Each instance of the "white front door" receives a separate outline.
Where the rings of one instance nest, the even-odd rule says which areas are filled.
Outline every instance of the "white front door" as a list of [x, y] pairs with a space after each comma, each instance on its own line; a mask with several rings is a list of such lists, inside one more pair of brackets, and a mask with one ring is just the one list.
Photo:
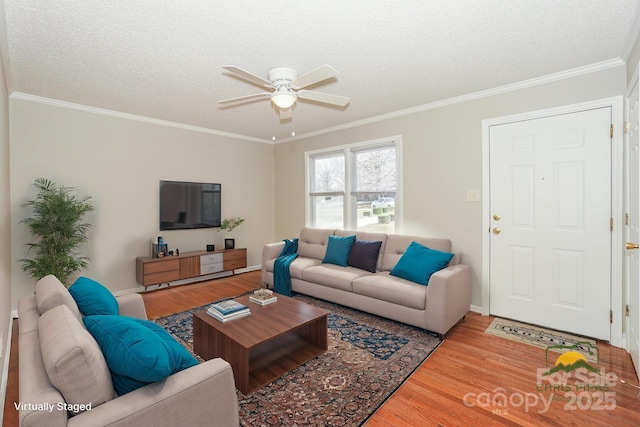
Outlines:
[[628, 349], [639, 377], [640, 375], [640, 283], [640, 250], [634, 246], [640, 244], [640, 152], [639, 141], [640, 113], [638, 85], [638, 80], [636, 80], [627, 98], [627, 116], [626, 120], [629, 125], [625, 140], [625, 182], [626, 204], [625, 208], [626, 224], [625, 236], [627, 244], [625, 260], [625, 280], [627, 291], [627, 302], [629, 309], [629, 315], [627, 319]]
[[489, 130], [489, 170], [491, 233], [490, 245], [489, 300], [491, 314], [605, 340], [610, 340], [611, 262], [611, 139], [610, 135], [611, 107], [605, 107], [560, 115], [491, 126]]

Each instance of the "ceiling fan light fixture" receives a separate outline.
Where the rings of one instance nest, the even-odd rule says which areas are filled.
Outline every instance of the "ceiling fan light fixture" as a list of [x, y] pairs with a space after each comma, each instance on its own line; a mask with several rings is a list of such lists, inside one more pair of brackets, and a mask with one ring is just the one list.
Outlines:
[[284, 109], [290, 108], [296, 101], [297, 97], [295, 93], [292, 92], [285, 88], [281, 88], [274, 92], [271, 96], [271, 101], [278, 107]]

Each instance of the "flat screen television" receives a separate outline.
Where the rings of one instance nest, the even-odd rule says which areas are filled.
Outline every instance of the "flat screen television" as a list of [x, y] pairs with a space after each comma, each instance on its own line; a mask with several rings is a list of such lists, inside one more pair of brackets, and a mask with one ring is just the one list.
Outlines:
[[160, 181], [159, 192], [159, 206], [160, 230], [176, 230], [221, 227], [221, 184], [213, 183], [181, 182], [177, 181]]

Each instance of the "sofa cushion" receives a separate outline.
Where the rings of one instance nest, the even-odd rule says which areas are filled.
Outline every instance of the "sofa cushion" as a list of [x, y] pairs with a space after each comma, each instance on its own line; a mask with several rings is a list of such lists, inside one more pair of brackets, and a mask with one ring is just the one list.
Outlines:
[[187, 368], [198, 364], [197, 360], [165, 330], [153, 322], [123, 316], [101, 315], [83, 317], [83, 322], [89, 331], [100, 345], [112, 375], [114, 386], [118, 394], [122, 395], [148, 384], [162, 380], [175, 373]]
[[375, 273], [377, 264], [382, 241], [376, 241], [360, 240], [356, 239], [353, 244], [347, 260], [347, 265], [365, 270], [366, 271]]
[[310, 258], [300, 257], [300, 256], [294, 260], [290, 265], [290, 272], [291, 278], [299, 279], [303, 280], [303, 271], [310, 267], [316, 266], [321, 264], [321, 260]]
[[357, 294], [419, 310], [424, 310], [426, 307], [426, 297], [427, 287], [396, 277], [390, 276], [388, 272], [379, 272], [374, 274], [360, 277], [353, 281], [353, 292]]
[[344, 267], [333, 264], [322, 264], [307, 268], [303, 271], [303, 275], [302, 279], [306, 281], [325, 286], [350, 292], [352, 291], [352, 281], [364, 275], [371, 274], [363, 270], [352, 267]]
[[298, 243], [298, 256], [305, 257], [321, 260], [324, 258], [328, 242], [328, 236], [334, 234], [334, 230], [324, 229], [314, 229], [305, 227], [301, 230]]
[[432, 249], [413, 241], [392, 270], [389, 275], [396, 276], [423, 285], [427, 285], [432, 274], [446, 267], [451, 260], [453, 254]]
[[78, 306], [66, 287], [53, 275], [49, 275], [37, 281], [35, 294], [38, 313], [42, 315], [51, 309], [60, 305], [66, 305], [68, 308], [80, 322], [81, 316]]
[[331, 235], [328, 238], [328, 243], [325, 256], [322, 262], [325, 263], [334, 264], [345, 267], [347, 266], [347, 260], [352, 246], [357, 236], [354, 235], [343, 237]]
[[104, 357], [98, 344], [66, 305], [60, 305], [49, 310], [40, 317], [38, 323], [38, 331], [43, 363], [50, 381], [53, 386], [58, 389], [68, 404], [78, 405], [78, 412], [83, 411], [89, 402], [93, 408], [114, 398], [114, 389], [110, 373]]
[[119, 310], [118, 304], [112, 293], [106, 287], [92, 279], [85, 277], [79, 277], [72, 285], [69, 290], [77, 305], [82, 314], [86, 316], [95, 315], [119, 315]]
[[449, 239], [439, 238], [427, 238], [423, 237], [399, 235], [395, 234], [390, 234], [387, 239], [386, 243], [383, 247], [383, 256], [380, 271], [391, 271], [408, 248], [410, 244], [414, 241], [426, 247], [444, 252], [451, 252], [451, 242]]

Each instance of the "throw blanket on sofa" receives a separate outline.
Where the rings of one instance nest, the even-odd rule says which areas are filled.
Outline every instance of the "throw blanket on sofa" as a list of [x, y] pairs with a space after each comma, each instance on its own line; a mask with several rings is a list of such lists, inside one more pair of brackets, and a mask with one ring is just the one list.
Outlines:
[[274, 263], [273, 276], [274, 274], [274, 291], [286, 296], [291, 296], [291, 286], [290, 265], [298, 256], [297, 252], [298, 242], [298, 238], [293, 239], [284, 239], [285, 245], [282, 251]]

